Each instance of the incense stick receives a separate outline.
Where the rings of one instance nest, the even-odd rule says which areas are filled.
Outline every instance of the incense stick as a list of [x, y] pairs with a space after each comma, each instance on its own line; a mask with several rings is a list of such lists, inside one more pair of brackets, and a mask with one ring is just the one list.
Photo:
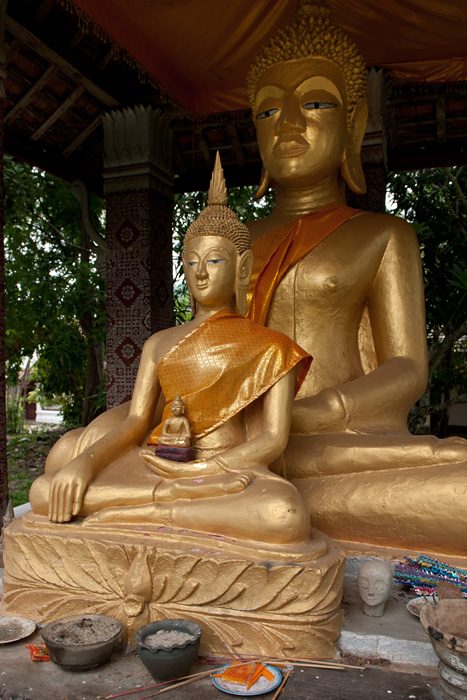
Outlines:
[[[325, 669], [343, 671], [346, 669], [341, 666], [333, 666], [321, 664], [308, 664], [292, 662], [287, 662], [287, 664], [282, 666], [284, 668], [286, 665], [303, 668]], [[280, 666], [279, 662], [269, 661], [266, 662], [274, 666]]]
[[272, 700], [277, 700], [278, 696], [282, 693], [287, 682], [293, 670], [289, 670], [284, 677], [277, 691], [273, 697]]
[[[343, 663], [336, 659], [330, 659], [322, 657], [318, 657], [313, 659], [305, 659], [290, 657], [277, 657], [257, 656], [248, 660], [253, 661], [267, 660], [267, 662], [272, 664], [279, 663], [286, 663], [296, 665], [303, 664], [303, 665], [307, 664], [311, 667], [315, 667], [318, 663], [324, 667], [333, 668], [346, 668], [362, 670], [368, 667]], [[216, 659], [215, 657], [205, 657], [217, 661], [221, 661], [228, 660], [224, 657], [220, 657]]]
[[[177, 683], [140, 699], [145, 700], [168, 691], [194, 681], [208, 676], [231, 665], [233, 667], [245, 665], [253, 662], [267, 659], [266, 663], [273, 665], [283, 663], [299, 667], [336, 670], [343, 670], [346, 668], [363, 670], [367, 667], [341, 663], [338, 661], [328, 661], [324, 659], [308, 660], [294, 659], [287, 657], [270, 658], [257, 656], [244, 661], [237, 659], [233, 659], [215, 669], [199, 672], [195, 674], [177, 679]], [[174, 682], [170, 680], [156, 684], [123, 692], [122, 693], [106, 696], [97, 696], [97, 700], [110, 700], [146, 690], [159, 687]], [[215, 659], [213, 656], [213, 663], [217, 663], [222, 659]], [[222, 660], [226, 660], [224, 656]]]
[[286, 663], [298, 666], [311, 667], [315, 667], [318, 665], [324, 668], [346, 668], [362, 670], [365, 666], [352, 665], [339, 662], [340, 661], [312, 660], [306, 660], [281, 657], [276, 658], [270, 658], [268, 662], [272, 664], [277, 663]]
[[[165, 685], [169, 683], [173, 683], [173, 680], [169, 680], [148, 686], [138, 688], [120, 693], [107, 696], [97, 696], [97, 700], [109, 700], [131, 694], [158, 687]], [[217, 671], [227, 667], [230, 663], [229, 664], [225, 664], [216, 669], [212, 670], [208, 671], [204, 671], [193, 674], [189, 676], [184, 676], [174, 680], [181, 681], [187, 679], [195, 679], [198, 677], [204, 677], [205, 675], [213, 673], [214, 670]]]
[[[182, 681], [160, 690], [155, 693], [140, 698], [140, 700], [147, 700], [147, 698], [151, 698], [193, 682], [211, 676], [213, 672], [229, 666], [236, 667], [246, 665], [252, 661], [248, 661], [235, 663], [233, 661], [228, 664], [212, 670], [200, 672], [187, 677], [182, 677], [187, 680], [177, 679]], [[130, 694], [137, 691], [129, 691]], [[115, 697], [117, 696], [109, 696], [109, 698]], [[145, 690], [140, 688], [138, 691]], [[124, 693], [121, 695], [128, 694], [129, 693]]]

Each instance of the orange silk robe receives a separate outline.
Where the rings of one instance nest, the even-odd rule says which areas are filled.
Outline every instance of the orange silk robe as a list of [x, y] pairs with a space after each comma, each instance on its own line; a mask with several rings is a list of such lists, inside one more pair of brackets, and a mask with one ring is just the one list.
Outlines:
[[157, 368], [158, 376], [166, 401], [161, 423], [151, 434], [148, 444], [157, 444], [157, 438], [162, 434], [162, 424], [171, 414], [171, 405], [177, 393], [182, 397], [185, 407], [185, 415], [189, 421], [193, 439], [199, 439], [227, 421], [264, 393], [296, 365], [296, 393], [305, 377], [312, 359], [304, 350], [282, 333], [261, 326], [225, 308], [202, 323], [172, 348], [163, 358]]
[[336, 202], [325, 206], [306, 216], [286, 223], [259, 238], [252, 246], [254, 257], [254, 267], [248, 291], [248, 317], [260, 324], [265, 325], [275, 289], [290, 268], [305, 257], [308, 253], [341, 225], [351, 218], [358, 210]]

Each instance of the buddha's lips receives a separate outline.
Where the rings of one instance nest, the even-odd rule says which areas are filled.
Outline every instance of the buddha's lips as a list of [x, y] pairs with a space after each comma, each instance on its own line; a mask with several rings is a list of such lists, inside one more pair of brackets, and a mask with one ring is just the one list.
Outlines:
[[307, 151], [309, 147], [309, 143], [299, 134], [289, 135], [280, 137], [275, 144], [272, 150], [273, 154], [279, 157], [288, 157], [300, 155]]

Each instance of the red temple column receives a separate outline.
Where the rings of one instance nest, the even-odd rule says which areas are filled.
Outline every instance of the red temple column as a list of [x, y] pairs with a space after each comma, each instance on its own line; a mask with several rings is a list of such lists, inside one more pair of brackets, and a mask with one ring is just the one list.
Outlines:
[[112, 112], [104, 116], [104, 189], [107, 205], [106, 237], [107, 241], [107, 408], [117, 406], [131, 397], [143, 344], [152, 333], [170, 326], [173, 322], [172, 226], [173, 194], [173, 134], [166, 119], [159, 111], [149, 107], [140, 106]]
[[5, 297], [4, 274], [4, 240], [3, 236], [4, 214], [4, 192], [3, 169], [3, 109], [0, 109], [0, 355], [0, 531], [2, 524], [2, 519], [7, 507], [8, 499], [7, 461], [6, 446], [6, 413], [5, 368]]

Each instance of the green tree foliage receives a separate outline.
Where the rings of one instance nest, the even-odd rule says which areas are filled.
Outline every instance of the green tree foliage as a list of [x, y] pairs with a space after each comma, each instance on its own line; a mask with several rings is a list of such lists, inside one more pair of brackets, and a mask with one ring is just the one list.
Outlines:
[[447, 409], [454, 404], [467, 402], [467, 313], [467, 167], [449, 168], [391, 174], [389, 181], [389, 192], [395, 202], [393, 211], [414, 224], [420, 242], [425, 282], [427, 325], [429, 349], [429, 380], [426, 393], [411, 412], [411, 428], [415, 430], [424, 422], [426, 416], [431, 415], [431, 431], [443, 438], [447, 430]]
[[[174, 306], [176, 323], [183, 323], [191, 318], [191, 313], [187, 289], [183, 275], [182, 256], [184, 236], [188, 227], [199, 215], [206, 205], [207, 201], [207, 193], [201, 192], [192, 192], [184, 194], [175, 195], [175, 202], [173, 220], [173, 257], [174, 279]], [[274, 202], [275, 194], [270, 192], [258, 202], [254, 202], [253, 197], [256, 187], [242, 187], [229, 189], [228, 206], [232, 208], [240, 219], [245, 222], [267, 216], [272, 210]]]
[[[88, 341], [95, 346], [102, 345], [104, 337], [105, 310], [104, 283], [96, 271], [94, 257], [83, 244], [80, 208], [67, 183], [26, 164], [5, 155], [5, 222], [6, 308], [6, 362], [7, 384], [16, 385], [24, 357], [38, 356], [34, 371], [41, 398], [46, 401], [61, 397], [64, 416], [69, 424], [81, 424], [86, 382], [86, 362]], [[91, 200], [94, 227], [102, 228], [102, 202], [96, 198]]]

